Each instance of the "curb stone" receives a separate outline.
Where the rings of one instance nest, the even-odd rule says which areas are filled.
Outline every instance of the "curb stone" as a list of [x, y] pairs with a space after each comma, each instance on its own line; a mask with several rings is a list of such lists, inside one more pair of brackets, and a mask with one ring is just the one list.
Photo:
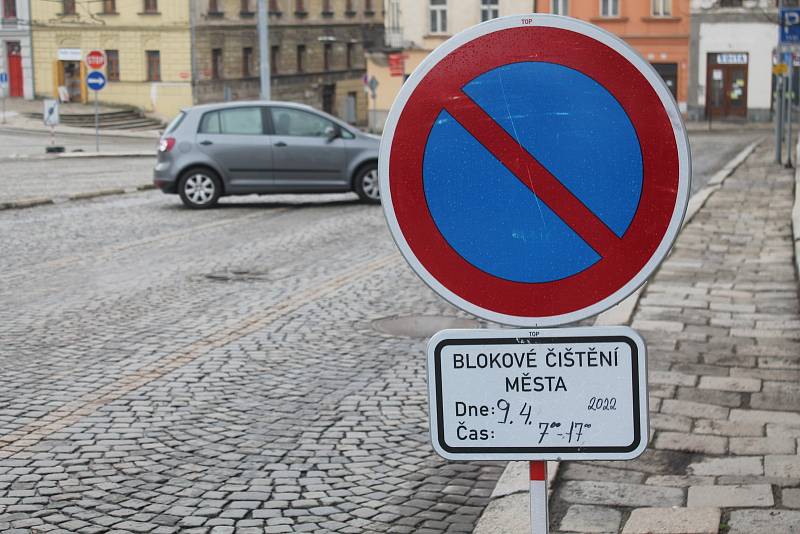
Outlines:
[[68, 152], [60, 153], [55, 156], [57, 158], [76, 159], [95, 158], [106, 158], [129, 157], [150, 157], [155, 158], [157, 156], [155, 149], [151, 151], [139, 151], [117, 152]]
[[[472, 534], [483, 534], [528, 532], [519, 528], [520, 517], [524, 518], [524, 527], [528, 529], [528, 498], [521, 499], [518, 495], [529, 492], [529, 483], [527, 477], [527, 462], [512, 462], [508, 463], [491, 496], [490, 501], [475, 526]], [[765, 138], [759, 138], [743, 149], [721, 169], [712, 176], [706, 186], [690, 197], [681, 228], [687, 225], [705, 204], [712, 194], [722, 187], [724, 180], [731, 176], [762, 142]], [[630, 323], [640, 297], [646, 286], [646, 282], [620, 303], [598, 315], [593, 326], [626, 325]], [[800, 264], [796, 261], [800, 254], [800, 203], [796, 198], [792, 217], [795, 246], [796, 267], [800, 276]], [[559, 462], [548, 462], [548, 484], [552, 483], [558, 470]], [[795, 195], [800, 181], [800, 168], [795, 173]], [[520, 471], [523, 471], [524, 480], [520, 479]], [[798, 158], [800, 158], [800, 144], [798, 144]], [[520, 510], [521, 505], [525, 510]]]
[[[161, 134], [156, 130], [132, 131], [101, 129], [99, 131], [101, 136], [108, 137], [147, 139], [158, 140]], [[9, 132], [19, 131], [17, 132], [50, 133], [50, 128], [43, 125], [39, 125], [37, 121], [35, 124], [10, 124], [1, 128], [0, 131]], [[84, 128], [59, 125], [55, 131], [56, 137], [60, 134], [69, 135], [89, 135], [93, 136], [95, 132], [94, 128]]]
[[120, 188], [78, 193], [73, 194], [66, 197], [54, 198], [31, 198], [5, 202], [0, 202], [0, 211], [15, 209], [21, 209], [54, 204], [66, 201], [73, 201], [84, 200], [107, 196], [127, 194], [151, 190], [155, 189], [154, 184], [147, 184], [128, 188]]

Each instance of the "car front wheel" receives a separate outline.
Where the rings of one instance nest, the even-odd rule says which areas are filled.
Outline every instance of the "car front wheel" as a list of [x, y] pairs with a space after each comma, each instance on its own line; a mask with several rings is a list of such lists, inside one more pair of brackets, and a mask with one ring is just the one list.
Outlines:
[[361, 168], [355, 178], [355, 190], [362, 201], [370, 203], [380, 203], [380, 198], [379, 179], [377, 165], [371, 164]]
[[221, 183], [218, 177], [213, 172], [203, 169], [194, 169], [186, 173], [181, 179], [179, 185], [179, 194], [184, 204], [188, 207], [194, 209], [205, 209], [214, 206], [217, 202], [221, 194]]

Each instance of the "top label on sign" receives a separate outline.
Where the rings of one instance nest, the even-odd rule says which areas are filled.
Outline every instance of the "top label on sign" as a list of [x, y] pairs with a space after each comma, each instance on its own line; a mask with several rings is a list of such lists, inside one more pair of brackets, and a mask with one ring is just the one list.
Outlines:
[[412, 268], [439, 294], [462, 309], [496, 322], [522, 326], [546, 326], [576, 321], [610, 308], [640, 286], [664, 258], [679, 230], [688, 198], [690, 175], [688, 144], [681, 116], [668, 88], [650, 65], [618, 38], [592, 25], [563, 17], [536, 14], [491, 20], [460, 33], [435, 50], [407, 80], [391, 109], [383, 136], [379, 167], [383, 204], [392, 235]]

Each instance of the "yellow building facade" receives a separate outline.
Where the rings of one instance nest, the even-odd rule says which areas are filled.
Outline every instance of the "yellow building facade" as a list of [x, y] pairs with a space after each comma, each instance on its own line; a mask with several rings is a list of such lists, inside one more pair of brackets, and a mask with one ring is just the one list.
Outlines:
[[104, 50], [109, 62], [104, 70], [109, 83], [98, 94], [99, 101], [133, 106], [166, 119], [175, 115], [180, 108], [192, 105], [190, 2], [171, 0], [31, 0], [31, 11], [35, 92], [38, 97], [68, 96], [71, 101], [87, 102], [92, 98], [85, 84], [87, 69], [83, 59], [90, 50]]

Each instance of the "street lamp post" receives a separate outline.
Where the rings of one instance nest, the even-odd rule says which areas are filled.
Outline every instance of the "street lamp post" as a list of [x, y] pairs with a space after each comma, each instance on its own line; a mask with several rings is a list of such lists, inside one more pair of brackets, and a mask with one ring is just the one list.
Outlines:
[[258, 0], [258, 28], [259, 40], [260, 62], [260, 98], [263, 100], [270, 100], [271, 98], [269, 52], [268, 25], [268, 13], [267, 0]]

